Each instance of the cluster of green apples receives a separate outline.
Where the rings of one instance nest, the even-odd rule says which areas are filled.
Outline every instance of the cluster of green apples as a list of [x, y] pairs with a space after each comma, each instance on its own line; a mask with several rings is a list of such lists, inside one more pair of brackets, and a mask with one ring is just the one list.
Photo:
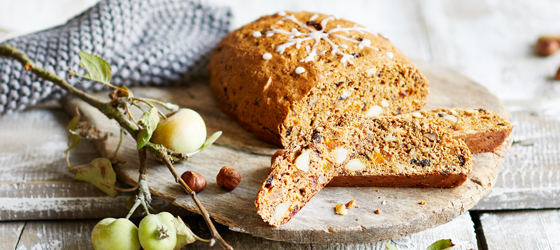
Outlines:
[[[163, 212], [158, 214], [151, 214], [144, 217], [141, 221], [138, 227], [128, 219], [122, 218], [118, 219], [112, 218], [106, 218], [97, 223], [92, 232], [92, 243], [95, 250], [139, 250], [141, 246], [145, 250], [167, 250], [180, 249], [185, 245], [194, 241], [190, 231], [178, 216], [177, 219], [167, 212]], [[160, 144], [178, 153], [190, 153], [199, 149], [205, 141], [207, 133], [204, 121], [198, 113], [190, 109], [183, 108], [178, 110], [159, 122], [151, 138], [152, 142]]]
[[92, 232], [91, 240], [95, 250], [139, 250], [141, 246], [145, 250], [178, 250], [187, 244], [192, 243], [194, 239], [191, 232], [179, 217], [175, 217], [171, 214], [167, 212], [162, 212], [158, 214], [151, 214], [144, 217], [141, 221], [138, 227], [128, 219], [122, 218], [118, 219], [112, 218], [106, 218], [97, 223]]

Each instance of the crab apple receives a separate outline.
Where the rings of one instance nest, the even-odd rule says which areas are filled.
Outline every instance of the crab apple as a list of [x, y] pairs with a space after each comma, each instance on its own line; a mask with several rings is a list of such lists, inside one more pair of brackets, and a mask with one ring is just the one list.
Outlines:
[[169, 116], [165, 119], [161, 120], [153, 134], [151, 140], [154, 143], [161, 144], [174, 151], [180, 153], [190, 153], [196, 151], [202, 146], [206, 139], [207, 133], [204, 121], [198, 113], [190, 109], [180, 109]]
[[130, 220], [122, 218], [118, 219], [112, 218], [105, 218], [96, 224], [92, 232], [91, 242], [95, 250], [140, 250], [140, 243], [138, 237], [138, 228]]
[[146, 250], [172, 250], [175, 248], [177, 239], [175, 224], [175, 217], [167, 212], [162, 212], [158, 214], [150, 214], [143, 218], [138, 227], [138, 236], [143, 249]]

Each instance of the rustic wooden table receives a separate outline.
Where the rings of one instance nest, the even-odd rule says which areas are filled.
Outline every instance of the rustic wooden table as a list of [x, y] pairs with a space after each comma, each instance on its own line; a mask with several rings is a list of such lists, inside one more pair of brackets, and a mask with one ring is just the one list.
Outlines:
[[[355, 21], [386, 35], [408, 56], [440, 64], [454, 69], [483, 85], [505, 102], [512, 115], [514, 144], [499, 172], [497, 183], [490, 193], [469, 212], [442, 226], [392, 241], [400, 249], [425, 249], [430, 243], [443, 238], [450, 238], [458, 245], [456, 249], [560, 249], [560, 82], [553, 80], [553, 76], [560, 65], [560, 53], [546, 58], [533, 55], [533, 47], [537, 37], [543, 34], [560, 33], [560, 2], [552, 0], [524, 1], [487, 0], [465, 1], [439, 0], [300, 1], [214, 0], [213, 2], [231, 5], [236, 17], [234, 27], [247, 23], [262, 15], [284, 10], [306, 10], [332, 14]], [[108, 198], [89, 184], [74, 181], [67, 171], [63, 151], [67, 148], [65, 126], [71, 118], [55, 103], [50, 103], [17, 113], [0, 117], [0, 226], [0, 249], [92, 249], [89, 237], [92, 228], [100, 218], [125, 216], [125, 203], [131, 194], [121, 194], [116, 198]], [[237, 249], [384, 249], [383, 242], [363, 244], [298, 244], [270, 241], [220, 228], [225, 238]], [[187, 217], [187, 221], [199, 234], [208, 234], [199, 217], [157, 198], [154, 206]], [[91, 143], [81, 143], [71, 158], [74, 163], [86, 163], [99, 155]], [[192, 249], [208, 249], [207, 244], [193, 244]], [[0, 31], [0, 41], [14, 34]]]

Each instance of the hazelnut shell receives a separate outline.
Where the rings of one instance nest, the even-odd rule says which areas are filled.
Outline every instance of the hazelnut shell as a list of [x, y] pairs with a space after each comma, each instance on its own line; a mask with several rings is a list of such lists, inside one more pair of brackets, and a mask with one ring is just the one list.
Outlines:
[[204, 177], [200, 174], [196, 172], [192, 171], [186, 171], [181, 175], [181, 179], [191, 188], [191, 190], [197, 193], [200, 192], [206, 188], [207, 182]]
[[226, 166], [225, 166], [223, 167], [222, 167], [216, 179], [217, 183], [219, 186], [229, 190], [232, 190], [236, 188], [241, 180], [241, 176], [239, 172], [236, 170]]

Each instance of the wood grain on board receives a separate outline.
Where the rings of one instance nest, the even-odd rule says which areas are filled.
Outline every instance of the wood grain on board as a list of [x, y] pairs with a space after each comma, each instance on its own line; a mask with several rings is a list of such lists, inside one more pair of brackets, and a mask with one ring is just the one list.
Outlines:
[[[23, 222], [0, 222], [0, 249], [78, 249], [83, 250], [92, 248], [90, 234], [97, 220], [75, 220], [73, 221], [45, 221]], [[442, 239], [451, 239], [458, 246], [454, 249], [475, 249], [477, 244], [472, 221], [468, 213], [467, 213], [444, 225], [402, 238], [388, 241], [399, 249], [414, 249], [423, 250], [436, 241]], [[353, 249], [374, 250], [386, 250], [385, 241], [370, 243], [327, 244], [323, 243], [303, 244], [273, 241], [241, 233], [231, 231], [223, 227], [218, 227], [220, 233], [228, 243], [238, 250], [269, 249], [279, 249], [294, 250], [298, 249], [339, 250]], [[202, 218], [189, 217], [185, 221], [197, 235], [208, 238], [208, 232]], [[186, 247], [185, 249], [205, 250], [210, 249], [220, 249], [219, 246], [210, 247], [208, 243], [202, 242], [197, 242]], [[139, 220], [135, 218], [134, 223], [138, 224]]]
[[23, 230], [26, 223], [24, 222], [19, 221], [15, 222], [0, 222], [0, 249], [15, 249], [18, 243], [20, 236], [21, 235]]
[[[67, 147], [67, 138], [68, 134], [66, 127], [71, 117], [58, 106], [50, 106], [41, 108], [34, 108], [4, 116], [0, 120], [0, 137], [2, 141], [0, 145], [0, 197], [0, 220], [66, 219], [116, 217], [127, 215], [126, 202], [134, 193], [123, 193], [114, 198], [108, 196], [89, 183], [72, 180], [73, 175], [68, 173], [64, 153]], [[86, 164], [100, 155], [90, 141], [83, 140], [79, 146], [71, 151], [70, 160], [72, 165]], [[174, 206], [162, 199], [156, 197], [153, 205], [185, 215], [190, 214], [185, 210]]]
[[[509, 148], [511, 139], [504, 143], [497, 152], [474, 155], [474, 166], [467, 182], [462, 186], [454, 189], [376, 188], [325, 188], [317, 195], [288, 223], [278, 228], [273, 228], [264, 223], [256, 213], [254, 202], [255, 196], [268, 172], [271, 154], [277, 150], [273, 146], [265, 144], [242, 128], [217, 108], [205, 82], [192, 82], [187, 87], [163, 88], [133, 88], [135, 96], [149, 97], [178, 104], [198, 111], [205, 120], [210, 134], [217, 130], [223, 130], [224, 134], [214, 146], [187, 161], [176, 164], [177, 171], [193, 170], [202, 174], [208, 181], [208, 187], [198, 195], [213, 218], [218, 222], [228, 226], [232, 230], [270, 239], [297, 242], [314, 242], [318, 243], [339, 242], [370, 242], [398, 238], [446, 223], [469, 209], [494, 186], [497, 172]], [[428, 63], [418, 62], [420, 68], [431, 82], [430, 89], [432, 93], [427, 108], [442, 107], [486, 108], [508, 117], [504, 104], [482, 87], [449, 69]], [[149, 160], [149, 182], [151, 192], [196, 213], [196, 206], [174, 181], [167, 169], [160, 163]], [[81, 114], [102, 130], [115, 132], [105, 143], [98, 144], [101, 152], [112, 152], [118, 143], [117, 128], [114, 121], [109, 121], [96, 110], [76, 99], [72, 99], [64, 105], [70, 110], [80, 109]], [[127, 163], [116, 168], [119, 178], [133, 186], [137, 179], [137, 154], [134, 141], [128, 136], [123, 143], [120, 155], [127, 159]], [[218, 187], [214, 180], [220, 168], [225, 165], [238, 169], [242, 175], [242, 182], [234, 191], [228, 192]], [[338, 203], [345, 203], [353, 199], [361, 208], [351, 209], [348, 216], [336, 216], [332, 208]], [[372, 213], [377, 209], [383, 210], [381, 214]], [[427, 201], [426, 206], [418, 203], [423, 200]]]
[[490, 212], [481, 214], [480, 219], [482, 226], [485, 239], [488, 246], [488, 250], [531, 249], [535, 249], [560, 250], [560, 210], [529, 210], [525, 211]]
[[97, 221], [91, 220], [80, 220], [76, 221], [37, 221], [27, 222], [25, 228], [21, 234], [16, 250], [43, 249], [72, 249], [78, 250], [93, 249], [91, 242], [91, 232]]

